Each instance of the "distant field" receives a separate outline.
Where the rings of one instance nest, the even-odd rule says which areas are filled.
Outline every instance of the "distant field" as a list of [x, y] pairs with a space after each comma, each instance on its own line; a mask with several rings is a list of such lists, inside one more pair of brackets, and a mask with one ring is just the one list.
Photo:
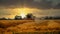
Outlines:
[[[60, 31], [60, 20], [39, 20], [39, 21], [34, 21], [34, 20], [0, 20], [0, 34], [17, 34], [18, 33], [18, 34], [24, 34], [24, 33], [21, 32], [25, 32], [25, 34], [29, 34], [29, 32], [31, 32], [30, 34], [34, 34], [34, 33], [41, 34], [44, 32], [44, 34], [48, 33], [47, 34], [50, 33], [51, 34], [51, 33], [54, 33], [57, 34], [58, 33], [59, 34]], [[28, 32], [28, 33], [27, 32]], [[40, 33], [39, 33], [40, 32]]]

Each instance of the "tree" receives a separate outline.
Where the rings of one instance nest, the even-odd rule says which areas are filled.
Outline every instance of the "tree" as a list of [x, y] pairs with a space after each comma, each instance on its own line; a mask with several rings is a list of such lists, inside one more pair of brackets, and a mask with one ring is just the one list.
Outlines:
[[34, 15], [33, 17], [33, 14], [30, 13], [26, 15], [26, 18], [29, 19], [33, 19]]
[[15, 19], [16, 20], [21, 20], [22, 18], [22, 16], [17, 16], [16, 14]]
[[32, 18], [33, 15], [31, 14], [27, 14], [26, 17], [28, 18]]
[[0, 20], [7, 20], [7, 18], [3, 17], [4, 18], [0, 18]]

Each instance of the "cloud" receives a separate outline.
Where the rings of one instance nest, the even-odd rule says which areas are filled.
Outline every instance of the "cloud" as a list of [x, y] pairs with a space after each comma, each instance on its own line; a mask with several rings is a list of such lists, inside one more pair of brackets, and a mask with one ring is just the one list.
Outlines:
[[9, 8], [17, 8], [22, 6], [24, 1], [22, 0], [0, 0], [0, 7]]
[[[13, 16], [19, 13], [19, 12], [16, 11], [18, 10], [14, 10], [12, 9], [19, 8], [23, 7], [24, 9], [24, 7], [29, 8], [35, 9], [34, 8], [41, 10], [41, 11], [36, 12], [38, 11], [33, 12], [34, 15], [35, 13], [35, 15], [40, 17], [40, 15], [50, 15], [48, 16], [55, 15], [59, 15], [60, 14], [60, 10], [53, 10], [54, 9], [59, 9], [60, 9], [60, 0], [0, 0], [0, 16], [1, 18], [4, 14], [5, 17], [9, 16], [8, 17], [11, 15]], [[47, 10], [50, 9], [53, 8], [53, 9], [51, 10]], [[7, 10], [7, 8], [8, 8], [8, 9]]]
[[[50, 9], [50, 8], [55, 8], [56, 7], [58, 8], [57, 5], [60, 4], [60, 0], [0, 0], [0, 6], [1, 8], [20, 8], [20, 7], [39, 8], [39, 9]], [[60, 6], [59, 7], [60, 7]], [[59, 9], [60, 9], [60, 8]]]
[[45, 9], [47, 10], [42, 10], [33, 12], [34, 15], [39, 17], [46, 16], [59, 16], [60, 12], [60, 10], [58, 9]]
[[16, 9], [0, 9], [0, 15], [14, 15], [18, 14], [18, 10]]

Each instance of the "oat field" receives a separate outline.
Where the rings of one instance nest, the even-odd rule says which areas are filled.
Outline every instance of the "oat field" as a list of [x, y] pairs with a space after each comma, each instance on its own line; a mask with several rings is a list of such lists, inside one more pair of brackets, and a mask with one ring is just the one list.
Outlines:
[[60, 20], [39, 20], [39, 22], [32, 20], [0, 20], [0, 34], [60, 34]]

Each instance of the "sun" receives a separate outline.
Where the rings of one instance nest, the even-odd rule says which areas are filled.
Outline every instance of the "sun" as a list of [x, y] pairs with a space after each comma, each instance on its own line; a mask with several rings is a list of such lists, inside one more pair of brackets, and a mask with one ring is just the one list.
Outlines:
[[22, 18], [26, 17], [27, 14], [31, 12], [28, 12], [31, 10], [28, 8], [21, 8], [20, 11], [20, 16], [22, 16]]
[[26, 17], [27, 16], [23, 13], [19, 15], [23, 17], [22, 18]]

